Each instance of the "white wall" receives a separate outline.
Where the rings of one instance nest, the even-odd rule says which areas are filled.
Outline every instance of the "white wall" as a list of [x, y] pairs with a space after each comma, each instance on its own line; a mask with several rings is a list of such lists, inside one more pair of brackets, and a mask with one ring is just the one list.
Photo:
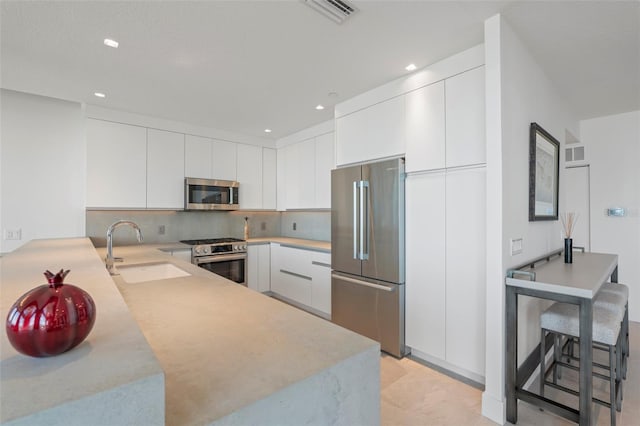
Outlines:
[[[562, 247], [559, 221], [528, 222], [529, 126], [531, 122], [536, 122], [562, 142], [566, 128], [573, 134], [578, 134], [578, 120], [562, 99], [532, 55], [507, 22], [498, 15], [485, 22], [487, 101], [488, 181], [487, 242], [488, 261], [487, 270], [487, 328], [486, 380], [483, 398], [483, 414], [500, 423], [504, 423], [504, 281], [507, 269]], [[534, 299], [519, 298], [519, 333], [518, 354], [520, 364], [539, 341], [539, 313], [546, 304]], [[524, 249], [521, 254], [510, 256], [510, 238], [523, 238]], [[561, 165], [564, 150], [561, 146]], [[560, 183], [564, 170], [560, 169]]]
[[[32, 239], [84, 236], [85, 230], [85, 188], [86, 174], [84, 118], [81, 104], [2, 89], [0, 93], [2, 127], [0, 133], [1, 164], [0, 195], [1, 204], [0, 227], [3, 233], [0, 243], [0, 252], [9, 252]], [[22, 230], [22, 240], [4, 240], [5, 230]], [[65, 265], [52, 265], [51, 267], [62, 267]]]
[[[640, 321], [640, 111], [632, 112], [582, 121], [580, 127], [581, 140], [585, 147], [585, 160], [590, 164], [591, 176], [590, 180], [591, 250], [595, 252], [615, 253], [619, 255], [619, 282], [629, 285], [630, 289], [629, 304], [629, 315], [631, 321]], [[612, 207], [624, 207], [627, 214], [623, 217], [610, 217], [605, 214], [605, 209]]]

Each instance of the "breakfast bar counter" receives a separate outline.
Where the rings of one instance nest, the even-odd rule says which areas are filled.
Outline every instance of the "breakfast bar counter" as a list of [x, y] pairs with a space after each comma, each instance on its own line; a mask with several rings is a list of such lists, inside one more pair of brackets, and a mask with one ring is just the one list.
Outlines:
[[[207, 424], [379, 424], [379, 344], [314, 316], [210, 273], [161, 251], [162, 245], [140, 245], [114, 248], [114, 254], [125, 259], [115, 267], [125, 269], [130, 265], [169, 264], [185, 272], [186, 276], [137, 282], [126, 282], [123, 276], [109, 277], [102, 260], [106, 250], [89, 248], [94, 253], [88, 261], [105, 286], [119, 290], [135, 321], [131, 326], [142, 331], [154, 360], [164, 373], [165, 395], [165, 422], [170, 425]], [[85, 346], [99, 345], [99, 335], [92, 332], [84, 344], [64, 355], [70, 357]], [[100, 320], [105, 327], [106, 317], [100, 317], [103, 300], [94, 296], [98, 312], [97, 327]], [[5, 395], [5, 372], [3, 367], [2, 409], [9, 396]], [[75, 239], [77, 245], [85, 247], [87, 239]], [[37, 361], [55, 364], [57, 357]], [[128, 369], [129, 360], [124, 357], [119, 360]], [[32, 265], [22, 264], [22, 270], [32, 269]], [[50, 270], [58, 265], [46, 265]], [[19, 396], [28, 400], [27, 393]], [[13, 352], [12, 357], [23, 357]]]
[[[573, 263], [564, 263], [560, 250], [509, 271], [506, 281], [506, 384], [507, 421], [517, 423], [517, 403], [519, 399], [538, 406], [582, 425], [590, 425], [592, 421], [592, 334], [593, 300], [603, 284], [609, 279], [613, 282], [617, 281], [618, 255], [595, 253], [573, 253]], [[565, 406], [523, 388], [525, 384], [540, 361], [539, 350], [535, 350], [520, 366], [517, 359], [518, 329], [518, 295], [522, 295], [579, 305], [580, 362], [579, 381], [580, 396], [578, 410]]]

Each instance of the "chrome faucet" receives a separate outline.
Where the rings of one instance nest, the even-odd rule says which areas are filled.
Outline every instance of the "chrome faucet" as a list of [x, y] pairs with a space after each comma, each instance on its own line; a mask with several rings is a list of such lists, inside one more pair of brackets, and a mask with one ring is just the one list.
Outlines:
[[120, 226], [125, 225], [129, 225], [135, 229], [137, 237], [138, 242], [142, 242], [143, 239], [141, 231], [138, 225], [132, 221], [126, 220], [119, 220], [110, 225], [107, 231], [107, 255], [105, 261], [106, 267], [111, 275], [119, 275], [114, 265], [114, 262], [120, 262], [124, 259], [120, 258], [114, 258], [112, 244], [113, 246], [113, 231]]

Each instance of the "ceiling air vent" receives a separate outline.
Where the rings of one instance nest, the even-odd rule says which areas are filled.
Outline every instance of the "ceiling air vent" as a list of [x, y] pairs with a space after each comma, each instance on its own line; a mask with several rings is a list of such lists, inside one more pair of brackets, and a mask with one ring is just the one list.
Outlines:
[[307, 5], [331, 20], [339, 24], [343, 23], [348, 18], [358, 10], [353, 4], [345, 0], [301, 0]]

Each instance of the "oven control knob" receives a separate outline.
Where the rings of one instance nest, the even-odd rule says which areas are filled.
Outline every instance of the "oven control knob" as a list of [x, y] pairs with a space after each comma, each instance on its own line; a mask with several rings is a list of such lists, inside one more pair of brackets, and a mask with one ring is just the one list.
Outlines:
[[202, 251], [203, 251], [203, 254], [207, 254], [209, 253], [209, 249], [208, 247], [204, 247]]
[[199, 248], [195, 248], [194, 251], [196, 254], [200, 254], [201, 253], [201, 249]]
[[247, 249], [247, 245], [245, 244], [243, 245], [242, 246], [242, 250], [246, 251]]

